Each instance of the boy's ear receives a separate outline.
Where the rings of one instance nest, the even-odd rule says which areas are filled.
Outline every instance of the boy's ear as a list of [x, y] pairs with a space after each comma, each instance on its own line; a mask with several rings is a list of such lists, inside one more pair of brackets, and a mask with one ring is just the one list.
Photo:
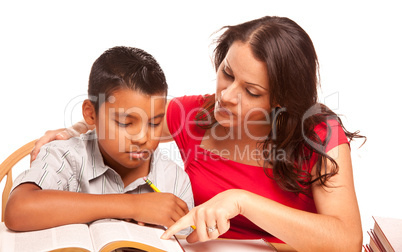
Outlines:
[[91, 101], [87, 99], [83, 102], [82, 109], [82, 111], [85, 122], [89, 125], [94, 125], [95, 123], [96, 116], [96, 112], [94, 107]]

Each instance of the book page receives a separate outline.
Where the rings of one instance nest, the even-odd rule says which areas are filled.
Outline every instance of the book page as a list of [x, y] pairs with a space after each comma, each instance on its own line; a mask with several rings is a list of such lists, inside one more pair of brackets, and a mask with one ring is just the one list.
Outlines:
[[189, 243], [184, 239], [180, 239], [179, 241], [186, 252], [201, 252], [199, 251], [206, 252], [241, 252], [250, 251], [257, 252], [259, 251], [264, 252], [273, 251], [277, 251], [271, 244], [267, 243], [262, 239], [248, 240], [221, 239], [211, 240], [205, 242]]
[[128, 241], [149, 245], [163, 251], [182, 251], [179, 243], [173, 238], [169, 240], [164, 240], [160, 239], [161, 235], [164, 233], [164, 229], [156, 227], [141, 226], [136, 224], [124, 221], [117, 220], [111, 219], [103, 220], [96, 221], [90, 225], [90, 230], [94, 247], [96, 251], [100, 251], [103, 246], [114, 241]]
[[26, 232], [14, 232], [7, 229], [3, 222], [1, 224], [0, 229], [0, 233], [2, 237], [2, 241], [0, 245], [0, 251], [31, 251], [29, 252], [38, 251], [49, 251], [62, 248], [69, 248], [73, 247], [82, 248], [88, 251], [93, 251], [87, 224], [75, 224], [62, 226], [43, 230]]
[[384, 246], [387, 251], [402, 251], [402, 219], [388, 218], [373, 216], [375, 223], [374, 227], [374, 231], [380, 240], [380, 243]]

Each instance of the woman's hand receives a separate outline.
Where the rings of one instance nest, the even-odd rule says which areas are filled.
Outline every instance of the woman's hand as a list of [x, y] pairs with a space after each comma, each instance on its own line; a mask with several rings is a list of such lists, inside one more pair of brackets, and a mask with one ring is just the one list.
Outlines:
[[63, 129], [51, 130], [47, 131], [45, 134], [36, 141], [35, 146], [31, 153], [31, 158], [30, 162], [34, 161], [36, 158], [39, 152], [41, 147], [45, 144], [55, 140], [66, 140], [74, 136], [80, 135], [74, 130], [72, 129], [61, 128]]
[[30, 162], [34, 161], [36, 158], [42, 146], [52, 141], [57, 140], [66, 140], [71, 138], [72, 137], [76, 137], [83, 133], [85, 133], [89, 130], [94, 128], [94, 126], [89, 125], [84, 122], [86, 121], [81, 121], [68, 128], [63, 128], [55, 130], [51, 130], [47, 131], [42, 137], [41, 136], [35, 144], [35, 146], [31, 153], [31, 158]]
[[179, 220], [173, 225], [162, 235], [161, 239], [169, 239], [172, 235], [189, 226], [194, 225], [196, 226], [196, 230], [187, 237], [187, 241], [191, 243], [199, 241], [206, 241], [211, 239], [215, 239], [229, 230], [230, 224], [230, 219], [242, 213], [240, 204], [241, 196], [243, 191], [238, 189], [232, 189], [223, 192], [217, 195], [206, 202], [194, 208], [186, 215]]

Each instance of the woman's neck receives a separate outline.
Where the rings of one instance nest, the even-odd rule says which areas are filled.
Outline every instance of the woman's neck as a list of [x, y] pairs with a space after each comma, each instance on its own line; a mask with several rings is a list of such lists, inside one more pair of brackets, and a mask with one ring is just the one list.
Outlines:
[[272, 128], [265, 125], [255, 125], [247, 127], [238, 126], [234, 127], [224, 127], [217, 123], [210, 131], [211, 136], [218, 140], [224, 140], [236, 142], [240, 143], [244, 142], [245, 143], [257, 143], [266, 140]]
[[255, 132], [252, 133], [239, 130], [239, 128], [226, 128], [220, 125], [218, 125], [208, 130], [207, 130], [201, 143], [201, 147], [232, 161], [255, 166], [262, 166], [264, 162], [263, 152], [268, 150], [262, 150], [262, 146], [260, 145], [266, 138], [269, 132], [264, 135], [261, 133], [257, 135]]

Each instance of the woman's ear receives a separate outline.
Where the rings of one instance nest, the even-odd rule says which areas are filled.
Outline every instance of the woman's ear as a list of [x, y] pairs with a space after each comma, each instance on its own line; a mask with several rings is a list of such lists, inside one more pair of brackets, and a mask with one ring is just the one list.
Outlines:
[[90, 100], [86, 99], [83, 103], [82, 107], [82, 111], [85, 122], [89, 125], [93, 125], [95, 124], [96, 116], [96, 112], [94, 106]]

